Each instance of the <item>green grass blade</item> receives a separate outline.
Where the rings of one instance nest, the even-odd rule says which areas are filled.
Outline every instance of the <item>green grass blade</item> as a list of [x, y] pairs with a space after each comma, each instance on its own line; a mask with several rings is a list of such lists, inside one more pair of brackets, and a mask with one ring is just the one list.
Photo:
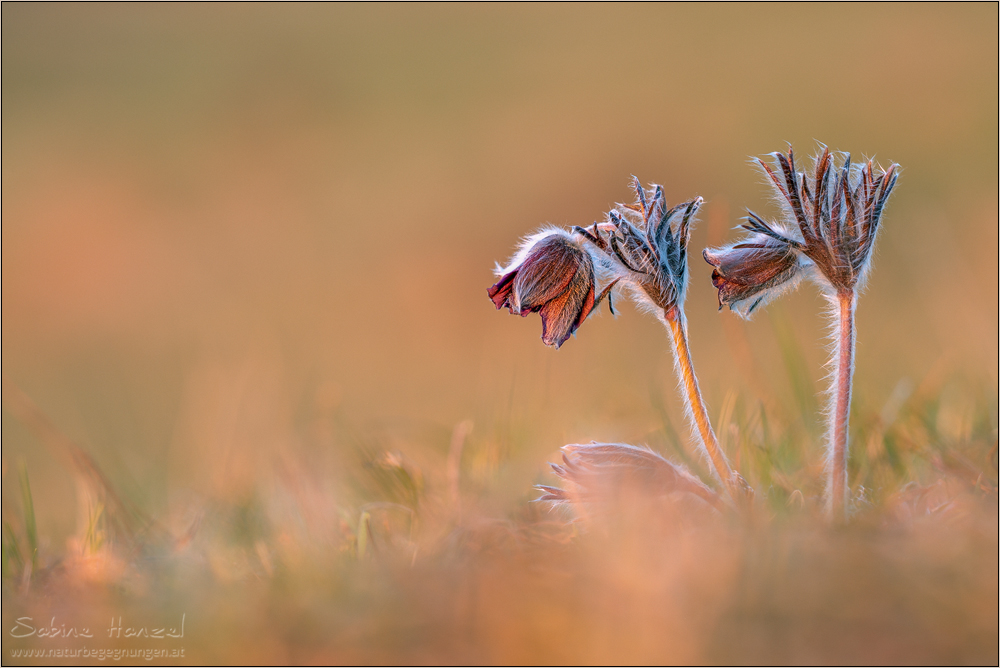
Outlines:
[[358, 559], [361, 560], [365, 557], [370, 536], [370, 515], [368, 511], [363, 511], [360, 516], [357, 531], [357, 545]]
[[[5, 580], [14, 576], [14, 571], [19, 573], [23, 572], [24, 566], [24, 560], [17, 537], [9, 523], [5, 521], [2, 525], [2, 565], [2, 578]], [[14, 563], [14, 569], [10, 568], [12, 560]]]
[[19, 466], [19, 474], [22, 496], [22, 502], [24, 517], [25, 536], [27, 541], [27, 548], [29, 552], [31, 565], [33, 573], [37, 571], [38, 561], [38, 548], [37, 531], [35, 515], [29, 479], [26, 466], [22, 460]]

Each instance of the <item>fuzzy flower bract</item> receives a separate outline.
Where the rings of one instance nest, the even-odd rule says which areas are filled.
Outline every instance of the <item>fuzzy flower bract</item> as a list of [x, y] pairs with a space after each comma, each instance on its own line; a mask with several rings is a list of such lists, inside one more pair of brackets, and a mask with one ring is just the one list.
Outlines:
[[713, 283], [718, 290], [720, 307], [726, 305], [743, 317], [749, 317], [755, 309], [786, 290], [794, 288], [803, 275], [813, 278], [827, 294], [853, 292], [863, 284], [870, 268], [872, 254], [884, 208], [898, 177], [898, 165], [892, 164], [886, 171], [869, 161], [863, 164], [852, 164], [850, 155], [845, 156], [838, 167], [834, 155], [824, 146], [810, 173], [796, 171], [793, 151], [772, 153], [773, 168], [760, 159], [756, 162], [773, 188], [786, 220], [778, 223], [768, 222], [750, 210], [742, 227], [751, 233], [749, 237], [737, 243], [718, 249], [705, 249], [703, 256], [713, 267]]

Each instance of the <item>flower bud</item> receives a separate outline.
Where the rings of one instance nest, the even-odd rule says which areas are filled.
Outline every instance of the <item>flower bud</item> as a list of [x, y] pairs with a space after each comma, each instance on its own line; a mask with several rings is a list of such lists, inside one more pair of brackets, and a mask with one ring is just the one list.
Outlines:
[[525, 316], [538, 311], [543, 321], [542, 341], [547, 345], [560, 347], [576, 330], [595, 307], [595, 278], [593, 261], [588, 253], [575, 238], [561, 231], [555, 231], [531, 242], [522, 251], [523, 259], [514, 263], [487, 292], [497, 309], [507, 306], [510, 313]]
[[746, 318], [761, 304], [771, 299], [785, 289], [793, 287], [800, 277], [800, 267], [794, 249], [789, 245], [762, 234], [755, 234], [745, 241], [719, 249], [705, 248], [702, 255], [714, 269], [712, 276], [713, 285], [718, 289], [719, 309], [726, 305]]

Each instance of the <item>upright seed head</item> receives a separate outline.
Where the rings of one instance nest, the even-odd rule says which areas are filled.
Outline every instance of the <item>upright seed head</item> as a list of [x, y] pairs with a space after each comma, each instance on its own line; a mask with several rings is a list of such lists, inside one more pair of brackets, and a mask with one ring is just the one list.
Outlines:
[[870, 268], [872, 253], [885, 205], [898, 179], [898, 165], [892, 164], [886, 171], [869, 161], [862, 165], [853, 165], [849, 154], [840, 161], [824, 145], [823, 151], [815, 160], [811, 173], [797, 171], [792, 149], [771, 154], [772, 166], [759, 159], [757, 163], [773, 189], [787, 219], [779, 223], [768, 222], [750, 210], [742, 227], [752, 233], [749, 237], [733, 245], [704, 251], [705, 260], [714, 267], [713, 283], [719, 290], [720, 307], [724, 304], [746, 318], [757, 308], [785, 290], [795, 287], [803, 274], [810, 276], [828, 293], [854, 292], [864, 281]]
[[610, 257], [615, 258], [619, 276], [635, 288], [638, 299], [662, 313], [667, 318], [675, 317], [683, 306], [688, 280], [687, 253], [694, 217], [703, 202], [701, 197], [668, 208], [661, 185], [652, 185], [648, 191], [643, 189], [638, 179], [633, 177], [636, 200], [634, 204], [621, 206], [608, 214], [608, 229], [596, 240]]

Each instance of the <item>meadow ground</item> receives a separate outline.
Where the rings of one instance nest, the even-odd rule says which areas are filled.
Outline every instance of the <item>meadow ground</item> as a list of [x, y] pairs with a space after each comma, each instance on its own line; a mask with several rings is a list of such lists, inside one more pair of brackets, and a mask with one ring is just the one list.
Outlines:
[[[511, 7], [307, 6], [52, 6], [3, 4], [3, 539], [3, 663], [655, 663], [992, 664], [998, 662], [998, 409], [997, 10], [996, 5]], [[581, 522], [570, 510], [533, 502], [563, 444], [599, 441], [645, 444], [710, 481], [710, 472], [692, 448], [661, 326], [623, 301], [617, 319], [603, 309], [557, 352], [541, 345], [539, 320], [495, 312], [485, 293], [518, 238], [544, 224], [589, 224], [628, 193], [632, 173], [663, 185], [671, 203], [699, 195], [707, 200], [693, 237], [688, 315], [693, 357], [721, 445], [758, 494], [751, 510], [732, 516], [680, 509], [649, 495], [622, 493], [611, 506]], [[818, 140], [904, 168], [883, 222], [870, 284], [860, 299], [849, 477], [856, 513], [846, 526], [830, 526], [823, 517], [823, 379], [828, 372], [822, 298], [807, 284], [746, 322], [721, 312], [699, 249], [732, 240], [744, 206], [775, 214], [746, 158], [792, 145], [810, 155]]]
[[[817, 495], [820, 469], [802, 445], [810, 436], [737, 399], [728, 428], [730, 453], [762, 498], [746, 517], [690, 514], [651, 498], [624, 498], [602, 517], [571, 523], [571, 513], [531, 502], [530, 482], [551, 482], [534, 462], [512, 454], [532, 440], [530, 425], [520, 425], [520, 437], [463, 435], [469, 423], [459, 424], [454, 433], [359, 432], [337, 414], [321, 421], [341, 448], [341, 461], [289, 451], [245, 493], [178, 499], [166, 517], [150, 517], [128, 504], [116, 507], [96, 481], [80, 473], [81, 496], [94, 502], [83, 531], [57, 551], [34, 537], [28, 494], [9, 506], [4, 527], [4, 630], [55, 629], [57, 637], [5, 639], [5, 646], [28, 650], [184, 648], [184, 663], [777, 663], [985, 664], [997, 659], [997, 440], [986, 409], [966, 407], [966, 430], [957, 441], [937, 427], [951, 419], [937, 400], [917, 395], [893, 416], [861, 415], [851, 473], [859, 510], [849, 526], [829, 527]], [[176, 626], [185, 615], [184, 640], [108, 639], [113, 629]], [[460, 477], [448, 479], [451, 442], [460, 445]], [[67, 629], [88, 627], [93, 640], [66, 638]], [[649, 434], [669, 453], [671, 441], [662, 431]], [[5, 658], [12, 663], [50, 663], [45, 659]], [[27, 555], [40, 542], [34, 566]]]

